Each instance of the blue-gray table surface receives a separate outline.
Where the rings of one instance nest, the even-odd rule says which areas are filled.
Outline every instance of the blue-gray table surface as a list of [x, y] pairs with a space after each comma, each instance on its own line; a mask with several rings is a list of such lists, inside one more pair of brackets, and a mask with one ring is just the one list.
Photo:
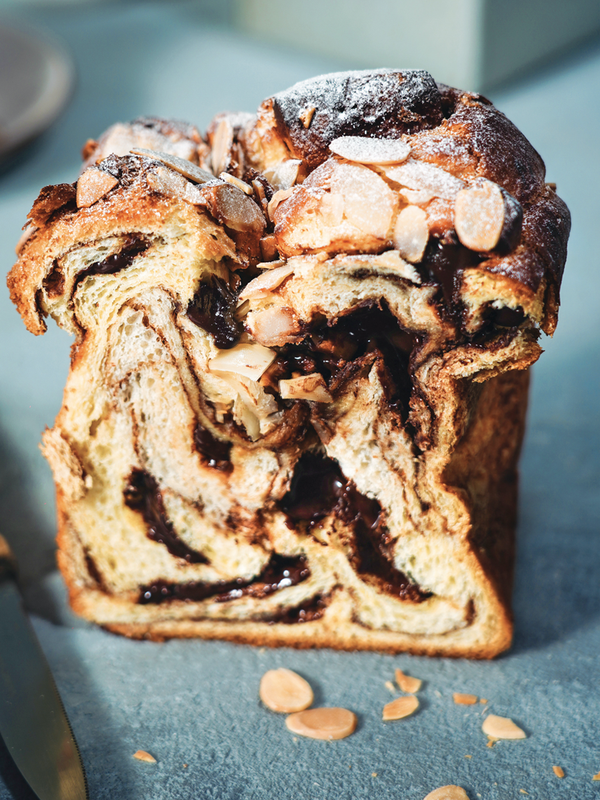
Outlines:
[[[600, 44], [593, 45], [491, 98], [521, 128], [546, 160], [547, 174], [572, 211], [573, 222], [558, 331], [534, 369], [528, 427], [523, 454], [515, 597], [516, 633], [511, 652], [490, 663], [375, 654], [256, 649], [216, 642], [176, 641], [160, 644], [125, 640], [80, 622], [67, 609], [62, 581], [54, 566], [55, 511], [50, 471], [37, 449], [41, 431], [57, 414], [68, 367], [69, 337], [54, 327], [37, 339], [26, 331], [4, 290], [0, 289], [0, 527], [19, 557], [27, 604], [69, 714], [87, 772], [92, 800], [162, 800], [196, 798], [272, 800], [385, 798], [420, 800], [435, 787], [453, 782], [464, 787], [470, 798], [600, 798], [600, 783], [591, 780], [600, 770], [600, 357], [600, 265], [598, 261], [600, 170]], [[5, 273], [14, 261], [14, 244], [40, 186], [76, 179], [81, 144], [114, 122], [148, 114], [187, 119], [204, 128], [214, 114], [225, 109], [253, 110], [264, 97], [308, 76], [349, 66], [248, 39], [202, 14], [202, 4], [140, 2], [13, 11], [12, 20], [28, 20], [53, 32], [65, 42], [75, 59], [79, 78], [71, 104], [59, 122], [15, 164], [0, 173], [0, 258]], [[317, 704], [351, 707], [359, 717], [358, 731], [345, 741], [326, 743], [291, 736], [282, 718], [261, 707], [256, 690], [263, 671], [283, 665], [298, 671], [315, 686]], [[381, 707], [392, 698], [386, 685], [397, 666], [425, 680], [419, 713], [398, 723], [382, 723]], [[480, 727], [485, 710], [514, 719], [528, 734], [527, 740], [488, 746]], [[22, 800], [30, 796], [0, 749], [0, 800]], [[456, 690], [488, 698], [488, 705], [456, 706], [451, 697]], [[151, 752], [159, 762], [154, 766], [131, 758], [138, 748]], [[563, 766], [565, 779], [555, 777], [552, 765]]]

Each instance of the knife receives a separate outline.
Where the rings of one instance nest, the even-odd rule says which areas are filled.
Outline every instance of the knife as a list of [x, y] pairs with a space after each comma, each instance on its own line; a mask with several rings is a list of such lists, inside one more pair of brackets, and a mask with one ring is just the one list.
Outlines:
[[47, 662], [24, 609], [16, 583], [16, 563], [7, 543], [0, 535], [0, 734], [15, 764], [40, 800], [85, 800], [88, 796], [87, 783], [78, 748]]

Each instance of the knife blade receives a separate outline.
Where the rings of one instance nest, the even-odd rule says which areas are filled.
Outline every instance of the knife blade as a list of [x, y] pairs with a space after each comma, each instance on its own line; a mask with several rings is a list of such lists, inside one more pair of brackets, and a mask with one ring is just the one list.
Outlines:
[[85, 800], [88, 796], [87, 783], [78, 748], [47, 662], [25, 610], [16, 583], [16, 569], [14, 559], [6, 541], [0, 535], [0, 734], [17, 767], [40, 800]]

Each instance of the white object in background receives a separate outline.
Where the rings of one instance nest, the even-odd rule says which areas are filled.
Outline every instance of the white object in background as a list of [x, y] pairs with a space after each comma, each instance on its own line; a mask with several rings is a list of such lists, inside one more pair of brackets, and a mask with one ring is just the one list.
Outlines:
[[58, 45], [47, 40], [43, 35], [5, 26], [0, 26], [0, 159], [43, 132], [54, 121], [69, 99], [74, 81], [74, 71], [70, 59]]
[[430, 0], [301, 0], [236, 0], [236, 17], [239, 25], [253, 34], [322, 54], [360, 68], [393, 67], [426, 69], [439, 81], [464, 89], [476, 91], [509, 79], [600, 29], [600, 2], [594, 0]]

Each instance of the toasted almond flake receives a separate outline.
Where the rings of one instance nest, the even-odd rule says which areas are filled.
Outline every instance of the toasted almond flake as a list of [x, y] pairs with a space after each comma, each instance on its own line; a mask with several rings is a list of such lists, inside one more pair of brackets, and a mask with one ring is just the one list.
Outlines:
[[286, 727], [293, 733], [311, 738], [323, 740], [336, 740], [344, 738], [352, 734], [356, 728], [357, 719], [354, 713], [346, 709], [333, 707], [335, 708], [322, 708], [310, 709], [292, 714], [286, 718]]
[[[271, 264], [271, 266], [278, 266], [275, 260], [278, 254], [275, 237], [272, 233], [268, 235], [263, 236], [260, 241], [261, 254], [264, 260], [266, 261], [258, 265], [259, 268], [266, 268], [267, 264]], [[253, 185], [258, 182], [256, 180]]]
[[216, 180], [213, 174], [199, 167], [187, 160], [171, 154], [144, 148], [132, 148], [131, 153], [144, 156], [163, 163], [175, 170], [185, 177], [197, 183], [205, 183], [209, 181]]
[[428, 191], [422, 190], [400, 189], [399, 194], [405, 199], [407, 203], [414, 205], [426, 205], [435, 195]]
[[157, 763], [157, 761], [151, 754], [146, 751], [142, 750], [138, 750], [132, 755], [135, 759], [149, 763]]
[[498, 243], [505, 223], [505, 211], [504, 198], [498, 185], [489, 180], [481, 180], [475, 184], [460, 191], [456, 196], [454, 206], [454, 219], [457, 236], [462, 244], [472, 250], [482, 252], [492, 250]]
[[392, 682], [388, 680], [389, 681], [385, 681], [385, 686], [391, 693], [395, 694], [396, 690], [393, 683]]
[[296, 183], [302, 161], [297, 159], [287, 159], [264, 171], [264, 176], [276, 190], [281, 190], [291, 188]]
[[335, 154], [347, 160], [364, 164], [385, 165], [397, 164], [406, 160], [411, 150], [410, 146], [404, 141], [400, 139], [384, 138], [375, 138], [359, 136], [342, 136], [333, 140], [329, 146], [330, 150]]
[[212, 170], [217, 175], [223, 172], [229, 160], [229, 155], [233, 142], [233, 127], [231, 122], [226, 116], [219, 121], [212, 141], [211, 162]]
[[593, 776], [592, 779], [594, 781], [600, 781], [600, 772], [599, 772]]
[[497, 739], [490, 737], [488, 737], [488, 741], [486, 745], [486, 747], [491, 748], [496, 744], [497, 740]]
[[77, 188], [76, 201], [78, 208], [86, 208], [91, 206], [111, 191], [119, 182], [116, 177], [95, 167], [89, 167], [80, 176], [77, 182]]
[[419, 701], [417, 697], [413, 695], [409, 695], [397, 698], [384, 706], [382, 718], [385, 721], [397, 720], [411, 715], [416, 711], [419, 706]]
[[210, 372], [234, 372], [257, 382], [276, 357], [276, 352], [260, 344], [241, 343], [228, 350], [221, 350], [216, 357], [207, 362]]
[[243, 301], [248, 298], [264, 296], [270, 293], [279, 286], [288, 277], [294, 272], [294, 266], [289, 263], [281, 262], [279, 267], [276, 262], [272, 262], [267, 265], [270, 268], [249, 282], [239, 295], [239, 300]]
[[343, 199], [343, 214], [346, 221], [363, 233], [382, 239], [386, 239], [395, 213], [398, 206], [398, 198], [379, 174], [370, 168], [359, 164], [341, 162], [336, 164], [330, 179], [331, 197], [338, 195]]
[[526, 738], [525, 732], [510, 719], [491, 714], [484, 720], [482, 727], [483, 732], [494, 739], [504, 739], [513, 740]]
[[557, 188], [557, 184], [554, 182], [549, 182], [545, 185], [553, 191], [556, 192]]
[[282, 266], [286, 265], [287, 261], [283, 258], [277, 258], [279, 259], [268, 261], [256, 263], [256, 268], [260, 270], [273, 270]]
[[146, 183], [152, 189], [166, 196], [179, 198], [193, 204], [201, 204], [204, 202], [202, 193], [196, 184], [190, 182], [180, 174], [165, 166], [166, 167], [157, 167], [155, 171], [151, 171], [146, 174]]
[[464, 756], [466, 757], [464, 758], [468, 758], [471, 759], [472, 757], [473, 756], [468, 754]]
[[528, 792], [526, 790], [522, 789], [519, 789], [520, 793], [527, 795], [528, 795]]
[[264, 216], [258, 204], [235, 186], [225, 182], [221, 182], [212, 187], [207, 197], [211, 212], [217, 219], [228, 227], [235, 231], [254, 234], [262, 236], [266, 223]]
[[426, 211], [416, 205], [408, 205], [399, 213], [394, 227], [393, 238], [393, 243], [403, 258], [412, 263], [420, 263], [429, 238], [429, 230]]
[[247, 195], [251, 195], [254, 194], [254, 188], [249, 184], [226, 172], [222, 172], [218, 175], [220, 179], [236, 187], [242, 191]]
[[273, 215], [279, 204], [291, 196], [295, 188], [291, 187], [289, 188], [280, 190], [274, 193], [271, 199], [268, 204], [268, 215], [271, 220], [273, 219]]
[[281, 347], [288, 343], [296, 341], [300, 332], [300, 326], [292, 308], [285, 306], [274, 306], [263, 310], [254, 312], [247, 323], [255, 340], [266, 347]]
[[448, 785], [439, 788], [429, 793], [423, 800], [469, 800], [468, 796], [463, 788], [456, 785]]
[[405, 674], [399, 669], [395, 669], [395, 680], [402, 691], [409, 693], [415, 693], [419, 691], [422, 685], [422, 680]]
[[430, 192], [433, 196], [445, 199], [454, 199], [459, 191], [464, 188], [464, 182], [460, 179], [436, 165], [410, 158], [402, 164], [384, 168], [384, 174], [391, 180], [409, 189]]
[[453, 693], [453, 699], [455, 704], [462, 705], [473, 705], [477, 703], [477, 696], [472, 694], [460, 693]]
[[307, 106], [299, 113], [299, 118], [303, 125], [305, 129], [309, 128], [316, 109], [314, 106]]
[[322, 376], [318, 373], [310, 374], [286, 380], [279, 381], [279, 390], [282, 398], [287, 399], [302, 399], [322, 403], [331, 403], [333, 399]]
[[559, 778], [563, 778], [565, 777], [565, 773], [563, 768], [559, 766], [553, 765], [552, 769], [555, 775]]
[[284, 713], [298, 712], [308, 708], [312, 703], [314, 698], [311, 686], [305, 679], [293, 671], [285, 668], [270, 670], [263, 675], [260, 682], [259, 693], [260, 698], [267, 707], [275, 712]]
[[24, 247], [26, 243], [38, 229], [35, 225], [30, 223], [25, 226], [16, 246], [15, 249], [17, 256], [19, 256]]
[[374, 779], [375, 778], [378, 776], [378, 773], [376, 772], [372, 772], [371, 775]]

